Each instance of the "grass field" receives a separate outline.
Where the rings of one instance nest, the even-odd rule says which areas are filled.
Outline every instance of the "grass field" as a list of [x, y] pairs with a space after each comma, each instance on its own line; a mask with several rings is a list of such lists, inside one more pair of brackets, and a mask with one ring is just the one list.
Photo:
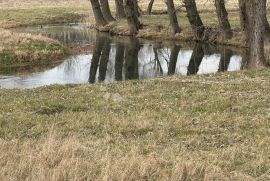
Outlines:
[[270, 116], [269, 112], [270, 70], [265, 70], [181, 78], [173, 77], [142, 81], [133, 81], [111, 84], [102, 84], [79, 86], [53, 86], [29, 90], [0, 90], [0, 138], [0, 177], [5, 180], [131, 180], [270, 180], [270, 151], [269, 147], [270, 141]]
[[[108, 84], [51, 86], [29, 90], [14, 89], [10, 90], [0, 89], [0, 180], [128, 180], [180, 180], [184, 181], [199, 180], [240, 180], [251, 181], [255, 180], [264, 181], [270, 180], [270, 105], [270, 70], [265, 69], [257, 71], [248, 71], [200, 76], [159, 78], [145, 81], [131, 81]], [[0, 23], [2, 28], [8, 28], [28, 25], [78, 21], [93, 22], [88, 0], [37, 1], [33, 0], [18, 1], [12, 0], [0, 0]], [[34, 49], [45, 48], [43, 43], [60, 46], [57, 42], [43, 37], [21, 34], [12, 34], [10, 30], [0, 28], [0, 54], [15, 45], [18, 55], [22, 55], [19, 42], [29, 43], [22, 46], [31, 45], [32, 40], [41, 42], [41, 46], [34, 43]], [[165, 27], [169, 25], [166, 14], [156, 16], [144, 16], [142, 21], [150, 26], [160, 23]], [[217, 22], [212, 13], [204, 11], [201, 15], [207, 24], [214, 26]], [[231, 12], [230, 17], [234, 28], [238, 26], [237, 13]], [[183, 26], [188, 25], [184, 15], [180, 13], [180, 22]], [[210, 4], [199, 4], [200, 9], [214, 7]], [[154, 8], [159, 9], [162, 4], [157, 4]], [[231, 9], [235, 6], [230, 3]]]
[[[0, 27], [8, 28], [12, 27], [38, 24], [63, 23], [72, 23], [76, 22], [81, 21], [93, 24], [94, 20], [93, 16], [90, 2], [87, 0], [78, 0], [80, 1], [70, 0], [47, 1], [31, 0], [20, 1], [12, 0], [6, 0], [1, 3], [0, 1], [1, 8], [0, 17]], [[203, 18], [206, 24], [217, 24], [217, 19], [212, 16], [214, 12], [214, 6], [212, 2], [205, 0], [198, 4], [199, 10], [208, 10], [212, 11], [206, 14], [202, 13]], [[157, 23], [165, 25], [166, 27], [169, 23], [168, 19], [166, 14], [161, 16], [153, 16], [149, 17], [147, 16], [143, 17], [142, 21], [146, 23], [150, 17], [150, 23], [155, 23], [157, 19], [162, 21]], [[163, 0], [156, 0], [152, 10], [167, 10]], [[179, 16], [180, 24], [187, 27], [188, 23], [183, 12]], [[228, 9], [235, 9], [238, 7], [235, 0], [231, 0], [228, 4]], [[139, 4], [142, 10], [146, 10], [148, 4], [147, 1], [139, 1]], [[112, 0], [110, 4], [113, 13], [115, 9], [114, 1]], [[180, 2], [176, 2], [176, 7], [181, 9], [182, 2], [178, 1]], [[233, 22], [235, 19], [235, 13], [231, 15]], [[146, 20], [145, 22], [144, 17]]]

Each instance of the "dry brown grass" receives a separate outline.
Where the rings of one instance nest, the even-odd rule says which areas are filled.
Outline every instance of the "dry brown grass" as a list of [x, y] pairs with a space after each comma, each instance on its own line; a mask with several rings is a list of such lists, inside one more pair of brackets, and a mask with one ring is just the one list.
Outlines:
[[47, 1], [39, 0], [0, 0], [0, 8], [25, 8], [44, 7], [71, 7], [86, 6], [90, 6], [90, 4], [89, 0], [45, 0]]
[[[133, 81], [111, 84], [102, 84], [78, 86], [53, 86], [30, 90], [0, 90], [0, 177], [4, 180], [206, 180], [269, 180], [270, 169], [269, 104], [270, 74], [269, 70], [243, 72], [182, 78], [177, 77], [161, 78], [145, 81]], [[114, 94], [119, 94], [121, 98], [116, 100]]]
[[[175, 155], [170, 148], [164, 149], [164, 155], [154, 152], [147, 155], [143, 155], [140, 150], [139, 146], [133, 145], [130, 151], [124, 152], [118, 148], [115, 148], [109, 143], [113, 140], [108, 136], [103, 143], [90, 140], [81, 143], [77, 138], [71, 137], [63, 139], [59, 139], [54, 133], [49, 135], [38, 141], [25, 140], [27, 141], [16, 140], [8, 141], [0, 140], [1, 159], [0, 163], [3, 167], [0, 170], [0, 175], [2, 179], [9, 180], [36, 180], [45, 181], [49, 180], [53, 181], [60, 180], [147, 180], [173, 180], [177, 181], [194, 180], [203, 180], [207, 181], [214, 180], [254, 180], [252, 176], [235, 171], [229, 174], [225, 172], [215, 164], [219, 158], [213, 156], [214, 161], [208, 160], [209, 161], [201, 160], [187, 151], [179, 153], [182, 155]], [[231, 159], [242, 152], [242, 149], [232, 149], [228, 153], [224, 152], [225, 156]], [[167, 158], [166, 154], [171, 154], [171, 158]], [[266, 174], [260, 178], [268, 178]]]

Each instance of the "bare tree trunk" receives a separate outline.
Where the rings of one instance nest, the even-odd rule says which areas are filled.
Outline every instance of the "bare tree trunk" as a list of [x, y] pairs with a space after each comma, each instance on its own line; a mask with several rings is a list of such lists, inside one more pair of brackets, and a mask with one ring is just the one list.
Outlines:
[[248, 11], [247, 7], [248, 9], [246, 2], [246, 0], [239, 0], [238, 3], [239, 1], [240, 17], [240, 22], [242, 31], [245, 32], [247, 38], [248, 34], [247, 36], [248, 24]]
[[[253, 7], [252, 6], [251, 2], [247, 0], [239, 0], [240, 13], [240, 17], [241, 27], [242, 31], [245, 33], [246, 39], [247, 44], [248, 44], [249, 36], [249, 31], [248, 31], [250, 24], [249, 26], [249, 21], [252, 21], [254, 13], [250, 13], [248, 12], [252, 12]], [[268, 21], [267, 18], [266, 10], [262, 12], [264, 13], [263, 17], [264, 16], [265, 36], [265, 37], [269, 42], [270, 38], [270, 26]], [[261, 3], [267, 3], [265, 1]], [[266, 4], [264, 5], [266, 8]]]
[[[264, 16], [265, 30], [265, 36], [267, 39], [269, 44], [270, 38], [270, 27], [269, 23], [267, 19], [267, 11], [268, 10], [264, 11]], [[267, 1], [264, 2], [267, 3]], [[265, 7], [267, 6], [266, 4]]]
[[140, 9], [138, 5], [138, 0], [133, 0], [135, 12], [137, 17], [140, 17], [141, 13], [140, 15]]
[[221, 30], [223, 35], [224, 35], [225, 38], [230, 38], [228, 39], [232, 38], [233, 34], [228, 18], [228, 13], [225, 6], [225, 1], [223, 0], [215, 0], [216, 11], [218, 16], [219, 24]]
[[124, 9], [124, 7], [123, 0], [115, 0], [116, 12], [116, 18], [119, 19], [127, 17], [126, 16]]
[[267, 17], [265, 14], [265, 34], [268, 39], [270, 39], [270, 27], [269, 23], [267, 19]]
[[115, 21], [115, 20], [112, 15], [110, 9], [109, 5], [108, 0], [100, 0], [101, 9], [105, 19], [106, 19], [107, 22], [110, 22]]
[[197, 38], [198, 39], [202, 39], [204, 32], [205, 28], [198, 12], [195, 0], [183, 0], [184, 4], [185, 7], [187, 12], [187, 16], [193, 30], [194, 31]]
[[250, 5], [252, 8], [249, 9], [249, 14], [252, 15], [250, 20], [249, 23], [249, 29], [248, 27], [249, 36], [250, 40], [248, 41], [249, 53], [248, 60], [249, 58], [248, 65], [253, 67], [256, 68], [264, 67], [266, 65], [265, 61], [264, 52], [264, 45], [265, 29], [264, 25], [265, 25], [266, 4], [265, 0], [256, 1], [250, 0], [246, 0]]
[[153, 6], [155, 0], [150, 0], [150, 1], [148, 5], [147, 11], [148, 15], [151, 15]]
[[105, 26], [107, 23], [107, 21], [105, 20], [101, 10], [100, 5], [98, 0], [90, 0], [92, 7], [96, 23], [97, 26]]
[[171, 24], [173, 30], [173, 34], [180, 33], [181, 31], [181, 29], [178, 23], [178, 21], [175, 8], [173, 0], [165, 0], [165, 2], [167, 6], [169, 16], [170, 20], [170, 24]]
[[129, 28], [130, 34], [130, 35], [134, 35], [138, 33], [138, 29], [139, 30], [141, 25], [137, 15], [136, 15], [134, 3], [134, 0], [127, 0], [123, 1], [125, 2], [124, 4], [126, 16]]

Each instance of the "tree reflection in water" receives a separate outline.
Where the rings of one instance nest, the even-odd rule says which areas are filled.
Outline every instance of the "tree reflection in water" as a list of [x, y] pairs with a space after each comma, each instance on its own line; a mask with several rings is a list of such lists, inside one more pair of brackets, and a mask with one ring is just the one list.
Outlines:
[[[79, 52], [79, 54], [69, 57], [61, 64], [42, 72], [25, 74], [22, 76], [14, 75], [8, 78], [4, 73], [5, 79], [0, 79], [0, 87], [13, 88], [15, 87], [24, 88], [38, 87], [43, 85], [75, 83], [92, 83], [104, 81], [109, 82], [134, 79], [146, 79], [158, 76], [175, 75], [189, 75], [210, 73], [239, 70], [246, 67], [252, 67], [252, 62], [242, 61], [241, 59], [242, 51], [220, 46], [197, 43], [168, 42], [164, 44], [157, 43], [151, 43], [131, 37], [129, 38], [108, 36], [107, 34], [95, 33], [85, 29], [73, 27], [61, 28], [52, 27], [54, 28], [45, 28], [39, 31], [46, 31], [45, 34], [58, 39], [64, 44], [68, 44], [71, 42], [80, 42], [82, 48], [86, 47], [87, 51]], [[174, 46], [166, 46], [165, 44], [172, 45]], [[244, 64], [241, 62], [248, 62]]]

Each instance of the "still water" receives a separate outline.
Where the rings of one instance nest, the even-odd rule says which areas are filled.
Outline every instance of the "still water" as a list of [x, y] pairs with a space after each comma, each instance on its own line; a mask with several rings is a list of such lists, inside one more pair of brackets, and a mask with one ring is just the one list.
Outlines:
[[60, 64], [42, 71], [33, 73], [23, 73], [18, 72], [0, 73], [0, 88], [32, 88], [54, 84], [83, 84], [101, 82], [112, 83], [110, 82], [138, 79], [147, 79], [159, 76], [176, 75], [183, 76], [207, 74], [212, 73], [228, 71], [236, 71], [242, 69], [242, 60], [240, 51], [234, 50], [227, 47], [208, 45], [210, 44], [190, 43], [164, 42], [152, 42], [124, 37], [113, 37], [105, 34], [101, 34], [78, 25], [72, 26], [51, 26], [24, 28], [17, 30], [21, 32], [38, 33], [45, 35], [58, 40], [63, 44], [74, 50], [74, 54], [66, 59]]

